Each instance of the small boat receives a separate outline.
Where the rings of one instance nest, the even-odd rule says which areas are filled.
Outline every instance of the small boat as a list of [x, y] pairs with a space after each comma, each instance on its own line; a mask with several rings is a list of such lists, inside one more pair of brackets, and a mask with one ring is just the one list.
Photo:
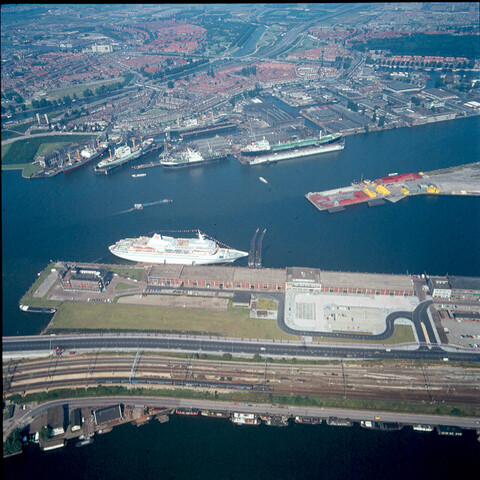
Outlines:
[[139, 177], [145, 177], [146, 175], [145, 173], [142, 173], [138, 174], [132, 174], [132, 177], [136, 178]]
[[388, 176], [391, 177], [396, 176], [399, 174], [396, 172], [392, 172], [394, 173], [389, 173]]
[[266, 184], [268, 184], [268, 181], [263, 177], [259, 177], [259, 180]]
[[195, 408], [177, 408], [175, 411], [176, 414], [180, 415], [195, 416], [199, 414], [199, 410]]
[[432, 432], [434, 429], [434, 427], [430, 425], [426, 425], [418, 424], [420, 425], [415, 425], [413, 426], [413, 430], [417, 431], [426, 432]]
[[89, 436], [81, 440], [74, 445], [77, 447], [81, 447], [92, 444], [94, 440], [93, 439], [93, 438]]

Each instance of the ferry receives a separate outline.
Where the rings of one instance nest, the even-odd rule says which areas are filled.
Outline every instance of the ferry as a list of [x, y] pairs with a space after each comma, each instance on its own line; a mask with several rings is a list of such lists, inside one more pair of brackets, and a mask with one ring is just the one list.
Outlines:
[[146, 175], [145, 173], [142, 173], [138, 174], [132, 174], [132, 177], [135, 178], [141, 177], [145, 177]]

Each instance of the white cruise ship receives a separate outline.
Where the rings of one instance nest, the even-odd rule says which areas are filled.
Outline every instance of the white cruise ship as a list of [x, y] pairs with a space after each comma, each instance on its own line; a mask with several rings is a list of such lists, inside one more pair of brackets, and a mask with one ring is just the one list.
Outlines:
[[164, 264], [162, 263], [194, 265], [233, 263], [236, 259], [248, 256], [247, 252], [240, 251], [233, 249], [220, 247], [215, 241], [205, 238], [205, 235], [198, 231], [198, 238], [174, 238], [156, 233], [151, 237], [130, 238], [119, 240], [116, 244], [109, 247], [111, 253], [121, 258], [136, 262]]

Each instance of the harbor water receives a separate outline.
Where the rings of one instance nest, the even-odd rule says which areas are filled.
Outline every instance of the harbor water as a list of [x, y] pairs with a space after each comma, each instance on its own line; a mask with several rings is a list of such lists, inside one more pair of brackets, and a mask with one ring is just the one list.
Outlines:
[[[18, 302], [50, 260], [120, 263], [107, 249], [119, 239], [161, 232], [199, 229], [233, 248], [248, 251], [256, 228], [267, 229], [262, 246], [264, 267], [308, 266], [329, 270], [394, 273], [480, 275], [480, 197], [426, 196], [402, 199], [399, 203], [373, 207], [360, 205], [335, 214], [317, 211], [304, 197], [306, 193], [350, 185], [351, 181], [379, 178], [393, 172], [403, 173], [433, 170], [473, 162], [480, 158], [479, 117], [462, 120], [347, 137], [345, 150], [315, 157], [282, 162], [275, 165], [243, 166], [234, 159], [200, 168], [165, 171], [160, 167], [145, 169], [146, 177], [132, 178], [130, 165], [107, 176], [95, 175], [91, 164], [67, 175], [35, 180], [22, 179], [20, 171], [2, 171], [2, 296], [3, 335], [39, 334], [51, 316], [20, 312]], [[160, 425], [155, 422], [141, 428], [125, 425], [97, 438], [92, 445], [76, 449], [73, 443], [62, 450], [42, 453], [32, 449], [5, 462], [6, 478], [48, 478], [62, 474], [73, 478], [199, 478], [272, 479], [287, 478], [475, 478], [480, 471], [478, 449], [473, 432], [459, 439], [410, 432], [372, 432], [354, 428], [292, 426], [281, 430], [270, 427], [237, 427], [215, 419], [187, 418]], [[167, 197], [174, 202], [126, 212], [135, 204], [153, 202]], [[135, 163], [157, 160], [155, 153]], [[247, 265], [243, 258], [237, 265]]]
[[[347, 137], [345, 150], [271, 165], [243, 166], [233, 158], [209, 166], [165, 172], [161, 167], [145, 169], [146, 177], [133, 178], [130, 164], [107, 176], [95, 176], [92, 165], [52, 178], [28, 180], [22, 178], [20, 171], [2, 171], [2, 221], [3, 335], [34, 334], [42, 330], [48, 319], [19, 312], [18, 301], [50, 260], [115, 263], [120, 262], [107, 248], [119, 239], [169, 231], [200, 230], [234, 248], [248, 252], [256, 228], [267, 229], [263, 244], [263, 265], [267, 267], [308, 266], [329, 270], [390, 273], [480, 275], [480, 197], [428, 196], [406, 198], [397, 203], [374, 207], [359, 205], [334, 214], [317, 211], [304, 196], [308, 192], [325, 190], [348, 185], [354, 180], [379, 178], [393, 172], [403, 173], [433, 170], [477, 161], [480, 157], [479, 117], [462, 120]], [[173, 199], [172, 203], [156, 205], [142, 210], [125, 212], [138, 203], [154, 202], [164, 198]], [[158, 157], [153, 153], [133, 163], [147, 163]], [[258, 180], [260, 176], [268, 180], [268, 185]], [[236, 265], [246, 265], [246, 259], [241, 259]]]
[[291, 424], [287, 427], [249, 426], [234, 426], [229, 420], [200, 417], [186, 418], [172, 415], [170, 422], [161, 424], [154, 420], [143, 426], [122, 425], [103, 435], [95, 435], [93, 444], [77, 449], [73, 441], [62, 449], [43, 453], [34, 445], [20, 456], [10, 458], [5, 461], [6, 478], [19, 479], [35, 478], [39, 480], [64, 477], [74, 480], [107, 479], [123, 480], [140, 479], [169, 479], [300, 480], [311, 479], [340, 480], [367, 480], [388, 478], [392, 480], [419, 479], [475, 479], [480, 472], [479, 455], [480, 443], [476, 441], [474, 432], [465, 432], [462, 437], [455, 438], [440, 436], [436, 433], [418, 433], [407, 427], [400, 431], [391, 432], [369, 431], [356, 425], [350, 428], [322, 425], [309, 425]]

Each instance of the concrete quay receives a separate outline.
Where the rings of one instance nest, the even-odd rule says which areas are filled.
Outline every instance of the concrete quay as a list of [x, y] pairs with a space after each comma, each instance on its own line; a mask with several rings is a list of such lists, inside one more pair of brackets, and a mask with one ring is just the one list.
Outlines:
[[395, 172], [376, 180], [365, 180], [358, 183], [353, 183], [349, 186], [325, 191], [307, 193], [305, 197], [320, 211], [327, 210], [331, 213], [340, 211], [351, 205], [366, 203], [370, 206], [382, 205], [387, 201], [395, 203], [409, 196], [424, 195], [451, 195], [480, 196], [480, 162], [473, 163], [424, 173], [425, 172], [399, 174]]

